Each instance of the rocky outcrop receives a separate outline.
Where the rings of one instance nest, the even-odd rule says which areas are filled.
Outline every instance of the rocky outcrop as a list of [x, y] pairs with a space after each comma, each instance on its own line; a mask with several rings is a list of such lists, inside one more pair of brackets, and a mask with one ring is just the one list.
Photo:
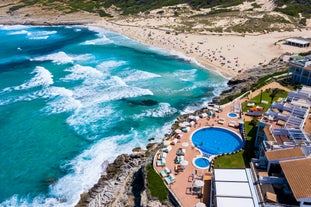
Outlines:
[[274, 73], [287, 70], [287, 64], [282, 61], [280, 60], [282, 59], [273, 59], [268, 65], [260, 66], [250, 69], [246, 71], [242, 74], [240, 74], [229, 80], [228, 83], [229, 89], [222, 92], [220, 96], [213, 99], [214, 102], [218, 102], [218, 101], [230, 96], [232, 96], [236, 94], [240, 94], [244, 92], [249, 91], [252, 87], [254, 85], [258, 82], [260, 78], [270, 75]]
[[[105, 172], [94, 186], [86, 193], [81, 194], [79, 203], [75, 206], [80, 207], [101, 207], [99, 206], [108, 207], [158, 207], [163, 206], [160, 201], [149, 199], [148, 189], [146, 187], [145, 164], [151, 162], [152, 156], [146, 157], [144, 151], [139, 153], [134, 153], [130, 155], [124, 154], [118, 156], [113, 163], [106, 166]], [[148, 147], [153, 150], [158, 146], [155, 144]]]
[[81, 207], [83, 206], [94, 207], [103, 206], [107, 207], [112, 206], [116, 207], [118, 206], [122, 207], [127, 206], [138, 206], [140, 205], [135, 205], [135, 201], [138, 204], [142, 200], [141, 193], [144, 189], [144, 181], [140, 186], [139, 181], [144, 180], [143, 177], [144, 170], [143, 169], [146, 159], [144, 154], [140, 153], [136, 153], [129, 155], [123, 154], [117, 157], [114, 162], [108, 165], [105, 173], [98, 181], [87, 193], [81, 194], [81, 198], [77, 206]]

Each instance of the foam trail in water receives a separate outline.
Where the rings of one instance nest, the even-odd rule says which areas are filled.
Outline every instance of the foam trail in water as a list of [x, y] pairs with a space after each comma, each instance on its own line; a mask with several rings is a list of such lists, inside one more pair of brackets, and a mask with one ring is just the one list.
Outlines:
[[150, 79], [157, 78], [161, 77], [161, 75], [140, 70], [130, 70], [128, 71], [123, 73], [120, 75], [124, 76], [124, 81], [127, 82], [134, 82], [142, 80], [146, 80]]
[[0, 93], [0, 94], [8, 92], [10, 92], [13, 90], [24, 90], [40, 86], [45, 87], [46, 87], [53, 84], [53, 76], [47, 69], [43, 67], [38, 66], [33, 70], [32, 74], [35, 74], [35, 76], [30, 80], [29, 81], [18, 86], [8, 87], [3, 89]]
[[81, 55], [69, 55], [64, 52], [61, 51], [56, 53], [47, 55], [46, 56], [42, 56], [31, 59], [31, 61], [52, 61], [53, 63], [60, 64], [65, 64], [72, 63], [75, 61], [85, 61], [91, 59], [93, 56], [89, 54]]
[[64, 70], [71, 73], [64, 78], [61, 78], [61, 80], [68, 81], [85, 79], [90, 78], [90, 79], [95, 78], [103, 78], [104, 76], [103, 72], [100, 71], [92, 67], [88, 66], [75, 65], [71, 68]]
[[122, 66], [126, 64], [126, 61], [114, 61], [110, 60], [112, 61], [107, 61], [103, 62], [97, 66], [98, 69], [103, 70], [107, 70], [116, 68]]
[[159, 105], [158, 107], [153, 109], [149, 109], [138, 115], [134, 115], [135, 120], [136, 119], [140, 119], [142, 117], [165, 117], [173, 115], [173, 114], [178, 112], [178, 110], [172, 107], [171, 106], [169, 103], [159, 103]]
[[20, 30], [30, 28], [29, 26], [21, 25], [0, 25], [0, 29], [3, 30]]
[[118, 154], [129, 153], [131, 149], [131, 146], [119, 146], [116, 144], [118, 140], [127, 139], [134, 136], [130, 134], [128, 135], [120, 135], [106, 138], [99, 141], [89, 149], [85, 150], [78, 156], [63, 166], [64, 169], [72, 172], [66, 175], [58, 180], [57, 182], [49, 187], [49, 192], [47, 197], [39, 196], [35, 197], [32, 201], [26, 198], [21, 198], [14, 196], [0, 205], [4, 206], [34, 206], [39, 207], [52, 206], [67, 207], [74, 206], [79, 201], [81, 193], [86, 192], [97, 182], [102, 172], [102, 163], [107, 160], [111, 163]]
[[11, 35], [19, 35], [24, 34], [28, 34], [30, 33], [26, 30], [21, 30], [19, 31], [15, 31], [8, 34]]
[[48, 98], [53, 100], [49, 102], [48, 102], [46, 107], [42, 110], [49, 113], [61, 113], [71, 111], [76, 109], [82, 107], [82, 105], [80, 101], [75, 99], [73, 96], [73, 92], [70, 90], [66, 89], [62, 87], [52, 87], [47, 89], [43, 92], [47, 97]]

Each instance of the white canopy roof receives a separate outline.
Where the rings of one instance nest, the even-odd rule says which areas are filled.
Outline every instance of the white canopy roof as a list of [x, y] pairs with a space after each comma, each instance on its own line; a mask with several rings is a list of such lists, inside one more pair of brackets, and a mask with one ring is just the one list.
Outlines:
[[214, 178], [215, 194], [217, 207], [229, 207], [233, 206], [254, 207], [259, 207], [259, 199], [256, 191], [256, 187], [254, 183], [250, 168], [244, 169], [214, 169]]
[[220, 207], [232, 207], [234, 203], [234, 206], [249, 207], [255, 207], [255, 206], [252, 199], [250, 198], [239, 198], [221, 197], [217, 197], [217, 206]]
[[[248, 182], [247, 176], [245, 170], [237, 169], [214, 169], [215, 182], [216, 181], [233, 181]], [[229, 175], [231, 176], [228, 176]]]

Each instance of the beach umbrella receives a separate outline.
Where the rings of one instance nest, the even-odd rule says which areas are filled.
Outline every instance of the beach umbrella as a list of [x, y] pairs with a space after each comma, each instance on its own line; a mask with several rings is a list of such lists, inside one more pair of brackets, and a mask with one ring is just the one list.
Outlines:
[[191, 115], [190, 114], [189, 119], [194, 120], [195, 118], [195, 116]]
[[189, 145], [189, 143], [187, 142], [183, 142], [182, 145], [184, 147], [188, 147]]
[[206, 205], [204, 203], [200, 202], [198, 203], [197, 204], [196, 202], [195, 207], [206, 207]]
[[190, 126], [190, 123], [188, 122], [183, 122], [184, 126]]
[[183, 123], [179, 123], [179, 127], [185, 127], [187, 126]]
[[190, 163], [186, 160], [183, 160], [179, 163], [184, 166], [185, 166], [189, 164]]
[[183, 132], [179, 129], [176, 129], [175, 131], [176, 133], [180, 133]]
[[204, 181], [200, 180], [195, 180], [195, 182], [194, 182], [196, 186], [200, 187], [204, 186]]
[[191, 128], [190, 127], [186, 127], [186, 131], [189, 132]]
[[192, 120], [190, 123], [190, 126], [194, 126], [195, 124], [194, 120], [193, 122]]

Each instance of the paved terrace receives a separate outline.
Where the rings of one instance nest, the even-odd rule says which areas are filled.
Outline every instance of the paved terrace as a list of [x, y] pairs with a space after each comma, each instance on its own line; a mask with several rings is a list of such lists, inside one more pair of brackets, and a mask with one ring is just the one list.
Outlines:
[[[212, 179], [210, 178], [208, 169], [204, 170], [196, 168], [193, 164], [192, 161], [194, 158], [201, 155], [199, 151], [193, 146], [191, 140], [191, 136], [194, 131], [204, 127], [211, 126], [217, 126], [229, 129], [239, 134], [239, 129], [228, 125], [233, 121], [238, 124], [240, 119], [238, 118], [232, 118], [228, 117], [228, 113], [233, 112], [234, 106], [236, 106], [240, 103], [238, 101], [234, 103], [231, 103], [221, 107], [222, 111], [221, 113], [215, 112], [215, 117], [208, 120], [207, 118], [201, 118], [198, 120], [196, 125], [192, 126], [188, 132], [183, 134], [176, 144], [170, 145], [172, 149], [167, 153], [165, 166], [156, 166], [158, 155], [162, 152], [158, 152], [154, 158], [154, 166], [155, 170], [159, 173], [166, 168], [170, 169], [173, 174], [175, 178], [175, 182], [167, 186], [171, 190], [182, 206], [187, 207], [194, 207], [196, 203], [201, 202], [205, 202], [207, 207], [209, 204], [209, 196], [210, 198], [209, 190], [211, 188], [206, 186], [211, 184], [208, 180]], [[176, 157], [176, 153], [179, 148], [183, 148], [186, 149], [184, 159], [188, 161], [188, 164], [182, 172], [177, 173], [173, 170], [176, 165], [174, 161]], [[197, 172], [197, 175], [202, 175], [201, 178], [203, 180], [205, 176], [205, 186], [203, 186], [202, 196], [198, 193], [191, 193], [191, 189], [193, 177], [194, 172]], [[222, 120], [222, 124], [217, 123], [220, 120]], [[189, 144], [189, 146], [186, 146], [185, 142]]]

